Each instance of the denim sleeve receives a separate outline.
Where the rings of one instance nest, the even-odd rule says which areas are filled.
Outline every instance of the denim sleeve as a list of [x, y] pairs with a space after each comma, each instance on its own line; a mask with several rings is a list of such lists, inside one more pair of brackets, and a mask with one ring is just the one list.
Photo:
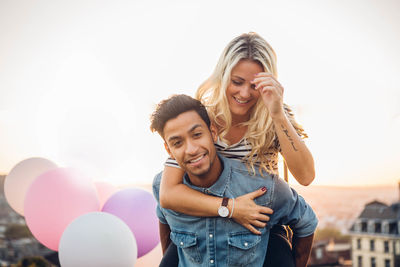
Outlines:
[[158, 217], [160, 222], [164, 224], [168, 224], [162, 211], [162, 208], [160, 207], [159, 198], [159, 192], [162, 174], [162, 172], [158, 173], [153, 180], [153, 186], [152, 184], [153, 194], [157, 202], [156, 212], [157, 216]]
[[277, 223], [284, 225], [289, 225], [293, 231], [296, 236], [300, 237], [304, 237], [313, 234], [318, 224], [318, 220], [314, 212], [310, 206], [305, 202], [304, 198], [299, 195], [296, 191], [288, 186], [288, 184], [281, 179], [275, 176], [275, 189], [274, 191], [275, 199], [273, 207], [275, 217], [278, 221]]

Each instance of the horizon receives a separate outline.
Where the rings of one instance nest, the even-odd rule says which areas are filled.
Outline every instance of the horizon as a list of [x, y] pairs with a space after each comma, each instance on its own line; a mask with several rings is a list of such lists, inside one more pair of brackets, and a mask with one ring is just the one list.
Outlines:
[[[289, 186], [293, 187], [297, 190], [299, 188], [311, 188], [311, 187], [315, 188], [320, 187], [318, 188], [327, 187], [331, 188], [348, 189], [352, 189], [357, 188], [368, 189], [387, 188], [385, 189], [392, 188], [397, 188], [399, 191], [399, 195], [400, 193], [400, 178], [397, 183], [393, 184], [389, 184], [361, 185], [327, 185], [315, 184], [311, 183], [310, 185], [306, 186], [301, 185], [297, 183], [295, 184], [291, 183], [291, 181], [289, 181]], [[152, 185], [151, 181], [150, 183], [129, 183], [125, 184], [115, 185], [117, 188], [121, 189], [129, 187], [141, 187], [145, 188]], [[4, 177], [4, 178], [9, 174], [5, 173], [0, 173], [0, 177]], [[92, 181], [96, 182], [98, 181], [94, 180]]]

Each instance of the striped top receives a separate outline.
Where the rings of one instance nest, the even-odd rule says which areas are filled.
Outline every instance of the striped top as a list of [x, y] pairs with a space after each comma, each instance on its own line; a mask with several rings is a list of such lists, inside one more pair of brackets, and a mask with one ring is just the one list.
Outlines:
[[[246, 139], [241, 139], [238, 143], [230, 145], [227, 144], [218, 138], [218, 139], [215, 145], [219, 154], [227, 158], [230, 158], [236, 160], [243, 161], [247, 160], [245, 158], [251, 151], [251, 145], [247, 143]], [[271, 162], [272, 170], [268, 169], [271, 173], [278, 174], [278, 153], [280, 149], [278, 139], [275, 140], [273, 148], [268, 152], [266, 154], [269, 162]], [[173, 158], [168, 158], [164, 165], [172, 167], [180, 168], [177, 162]], [[257, 155], [252, 156], [255, 158]], [[257, 166], [257, 161], [255, 165]]]

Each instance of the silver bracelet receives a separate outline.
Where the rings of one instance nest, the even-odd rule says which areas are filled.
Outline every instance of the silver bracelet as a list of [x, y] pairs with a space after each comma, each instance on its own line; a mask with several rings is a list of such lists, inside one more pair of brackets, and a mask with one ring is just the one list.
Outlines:
[[232, 210], [230, 216], [229, 214], [229, 218], [232, 218], [234, 210], [235, 198], [232, 198], [233, 203], [232, 204]]

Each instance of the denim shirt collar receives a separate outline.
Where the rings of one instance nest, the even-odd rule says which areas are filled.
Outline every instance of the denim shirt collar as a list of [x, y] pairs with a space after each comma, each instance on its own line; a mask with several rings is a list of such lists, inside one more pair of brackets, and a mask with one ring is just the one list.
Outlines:
[[220, 175], [218, 180], [211, 186], [207, 188], [198, 187], [194, 185], [191, 183], [187, 173], [185, 173], [183, 183], [194, 189], [198, 191], [205, 192], [216, 196], [223, 197], [226, 189], [230, 181], [231, 177], [231, 173], [232, 171], [230, 162], [223, 157], [221, 156], [217, 153], [218, 158], [219, 157], [222, 167], [222, 171]]

